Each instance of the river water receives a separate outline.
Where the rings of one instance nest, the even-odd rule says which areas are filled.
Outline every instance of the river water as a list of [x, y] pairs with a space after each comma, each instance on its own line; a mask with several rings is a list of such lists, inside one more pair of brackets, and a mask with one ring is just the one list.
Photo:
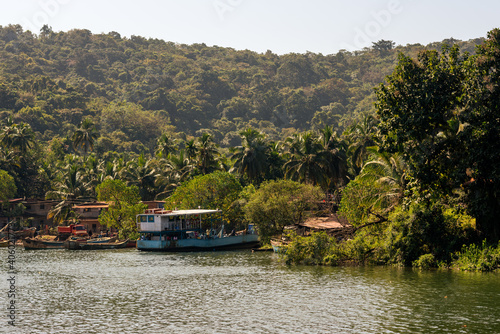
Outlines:
[[[94, 251], [76, 251], [60, 250], [26, 251], [16, 247], [16, 326], [7, 325], [7, 266], [2, 265], [1, 302], [3, 313], [0, 317], [0, 331], [7, 333], [460, 333], [500, 333], [500, 275], [496, 273], [468, 273], [452, 271], [423, 271], [385, 267], [286, 267], [274, 253], [245, 251], [172, 254], [140, 252], [134, 249]], [[0, 249], [0, 257], [6, 258], [6, 249]]]

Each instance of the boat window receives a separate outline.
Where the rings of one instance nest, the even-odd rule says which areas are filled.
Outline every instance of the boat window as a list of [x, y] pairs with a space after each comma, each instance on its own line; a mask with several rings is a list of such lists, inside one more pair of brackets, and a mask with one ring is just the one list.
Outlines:
[[148, 222], [154, 222], [154, 215], [150, 215], [149, 217], [148, 215]]
[[143, 215], [141, 215], [140, 218], [140, 222], [147, 222], [147, 216]]

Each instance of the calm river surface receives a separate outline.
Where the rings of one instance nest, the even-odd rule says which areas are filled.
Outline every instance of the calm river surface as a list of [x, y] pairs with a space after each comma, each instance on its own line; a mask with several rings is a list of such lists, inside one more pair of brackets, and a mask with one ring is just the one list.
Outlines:
[[354, 268], [290, 267], [283, 265], [275, 254], [266, 252], [253, 253], [249, 251], [173, 254], [140, 252], [134, 249], [95, 251], [70, 251], [64, 250], [26, 251], [16, 247], [16, 286], [17, 324], [14, 331], [7, 323], [7, 283], [6, 249], [0, 249], [2, 261], [1, 305], [0, 332], [11, 333], [469, 333], [500, 333], [500, 275], [439, 271], [421, 271], [383, 267]]

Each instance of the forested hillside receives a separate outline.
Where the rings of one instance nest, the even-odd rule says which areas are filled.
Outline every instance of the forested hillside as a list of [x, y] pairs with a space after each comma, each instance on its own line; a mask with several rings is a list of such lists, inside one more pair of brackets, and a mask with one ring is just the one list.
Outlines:
[[[340, 135], [361, 113], [372, 113], [374, 100], [373, 87], [380, 83], [394, 69], [399, 51], [414, 57], [423, 48], [440, 49], [442, 44], [397, 46], [390, 41], [380, 41], [371, 48], [351, 53], [343, 51], [330, 55], [312, 53], [277, 55], [269, 51], [264, 54], [201, 44], [187, 45], [136, 36], [125, 38], [118, 33], [94, 34], [87, 30], [74, 30], [67, 32], [55, 32], [46, 26], [36, 35], [15, 25], [0, 28], [0, 122], [11, 116], [13, 122], [29, 124], [40, 141], [48, 142], [59, 136], [71, 153], [70, 139], [83, 119], [88, 117], [99, 131], [93, 150], [99, 153], [110, 151], [143, 153], [153, 153], [157, 139], [166, 132], [183, 141], [206, 133], [211, 134], [214, 142], [224, 147], [241, 145], [239, 132], [249, 127], [263, 131], [272, 140], [281, 139], [297, 131], [322, 128], [330, 124]], [[483, 38], [466, 42], [451, 40], [443, 41], [448, 44], [458, 43], [463, 51], [472, 51]]]

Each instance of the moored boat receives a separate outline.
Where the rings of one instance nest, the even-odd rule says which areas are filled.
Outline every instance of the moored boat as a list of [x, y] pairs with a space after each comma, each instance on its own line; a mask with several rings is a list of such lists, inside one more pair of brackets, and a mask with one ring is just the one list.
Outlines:
[[111, 249], [115, 249], [126, 248], [129, 241], [128, 239], [124, 241], [119, 241], [117, 240], [114, 242], [89, 243], [89, 242], [73, 240], [66, 240], [64, 243], [64, 248], [71, 250], [94, 250]]
[[0, 240], [0, 247], [8, 247], [9, 243], [9, 240]]
[[270, 242], [274, 252], [277, 253], [282, 253], [286, 252], [287, 244], [287, 243], [281, 240], [271, 239]]
[[56, 241], [52, 240], [52, 241], [40, 239], [30, 238], [24, 238], [22, 241], [25, 250], [51, 249], [63, 249], [64, 247], [64, 241]]
[[228, 235], [224, 234], [224, 225], [222, 222], [221, 210], [209, 210], [205, 209], [185, 210], [173, 210], [151, 209], [142, 214], [137, 215], [137, 221], [140, 238], [137, 242], [137, 249], [144, 251], [160, 251], [171, 252], [194, 251], [208, 251], [230, 249], [252, 248], [259, 244], [259, 237], [252, 225], [242, 231]]
[[86, 240], [85, 241], [85, 242], [90, 243], [108, 243], [113, 242], [117, 239], [114, 237], [96, 237], [98, 238], [94, 238]]

